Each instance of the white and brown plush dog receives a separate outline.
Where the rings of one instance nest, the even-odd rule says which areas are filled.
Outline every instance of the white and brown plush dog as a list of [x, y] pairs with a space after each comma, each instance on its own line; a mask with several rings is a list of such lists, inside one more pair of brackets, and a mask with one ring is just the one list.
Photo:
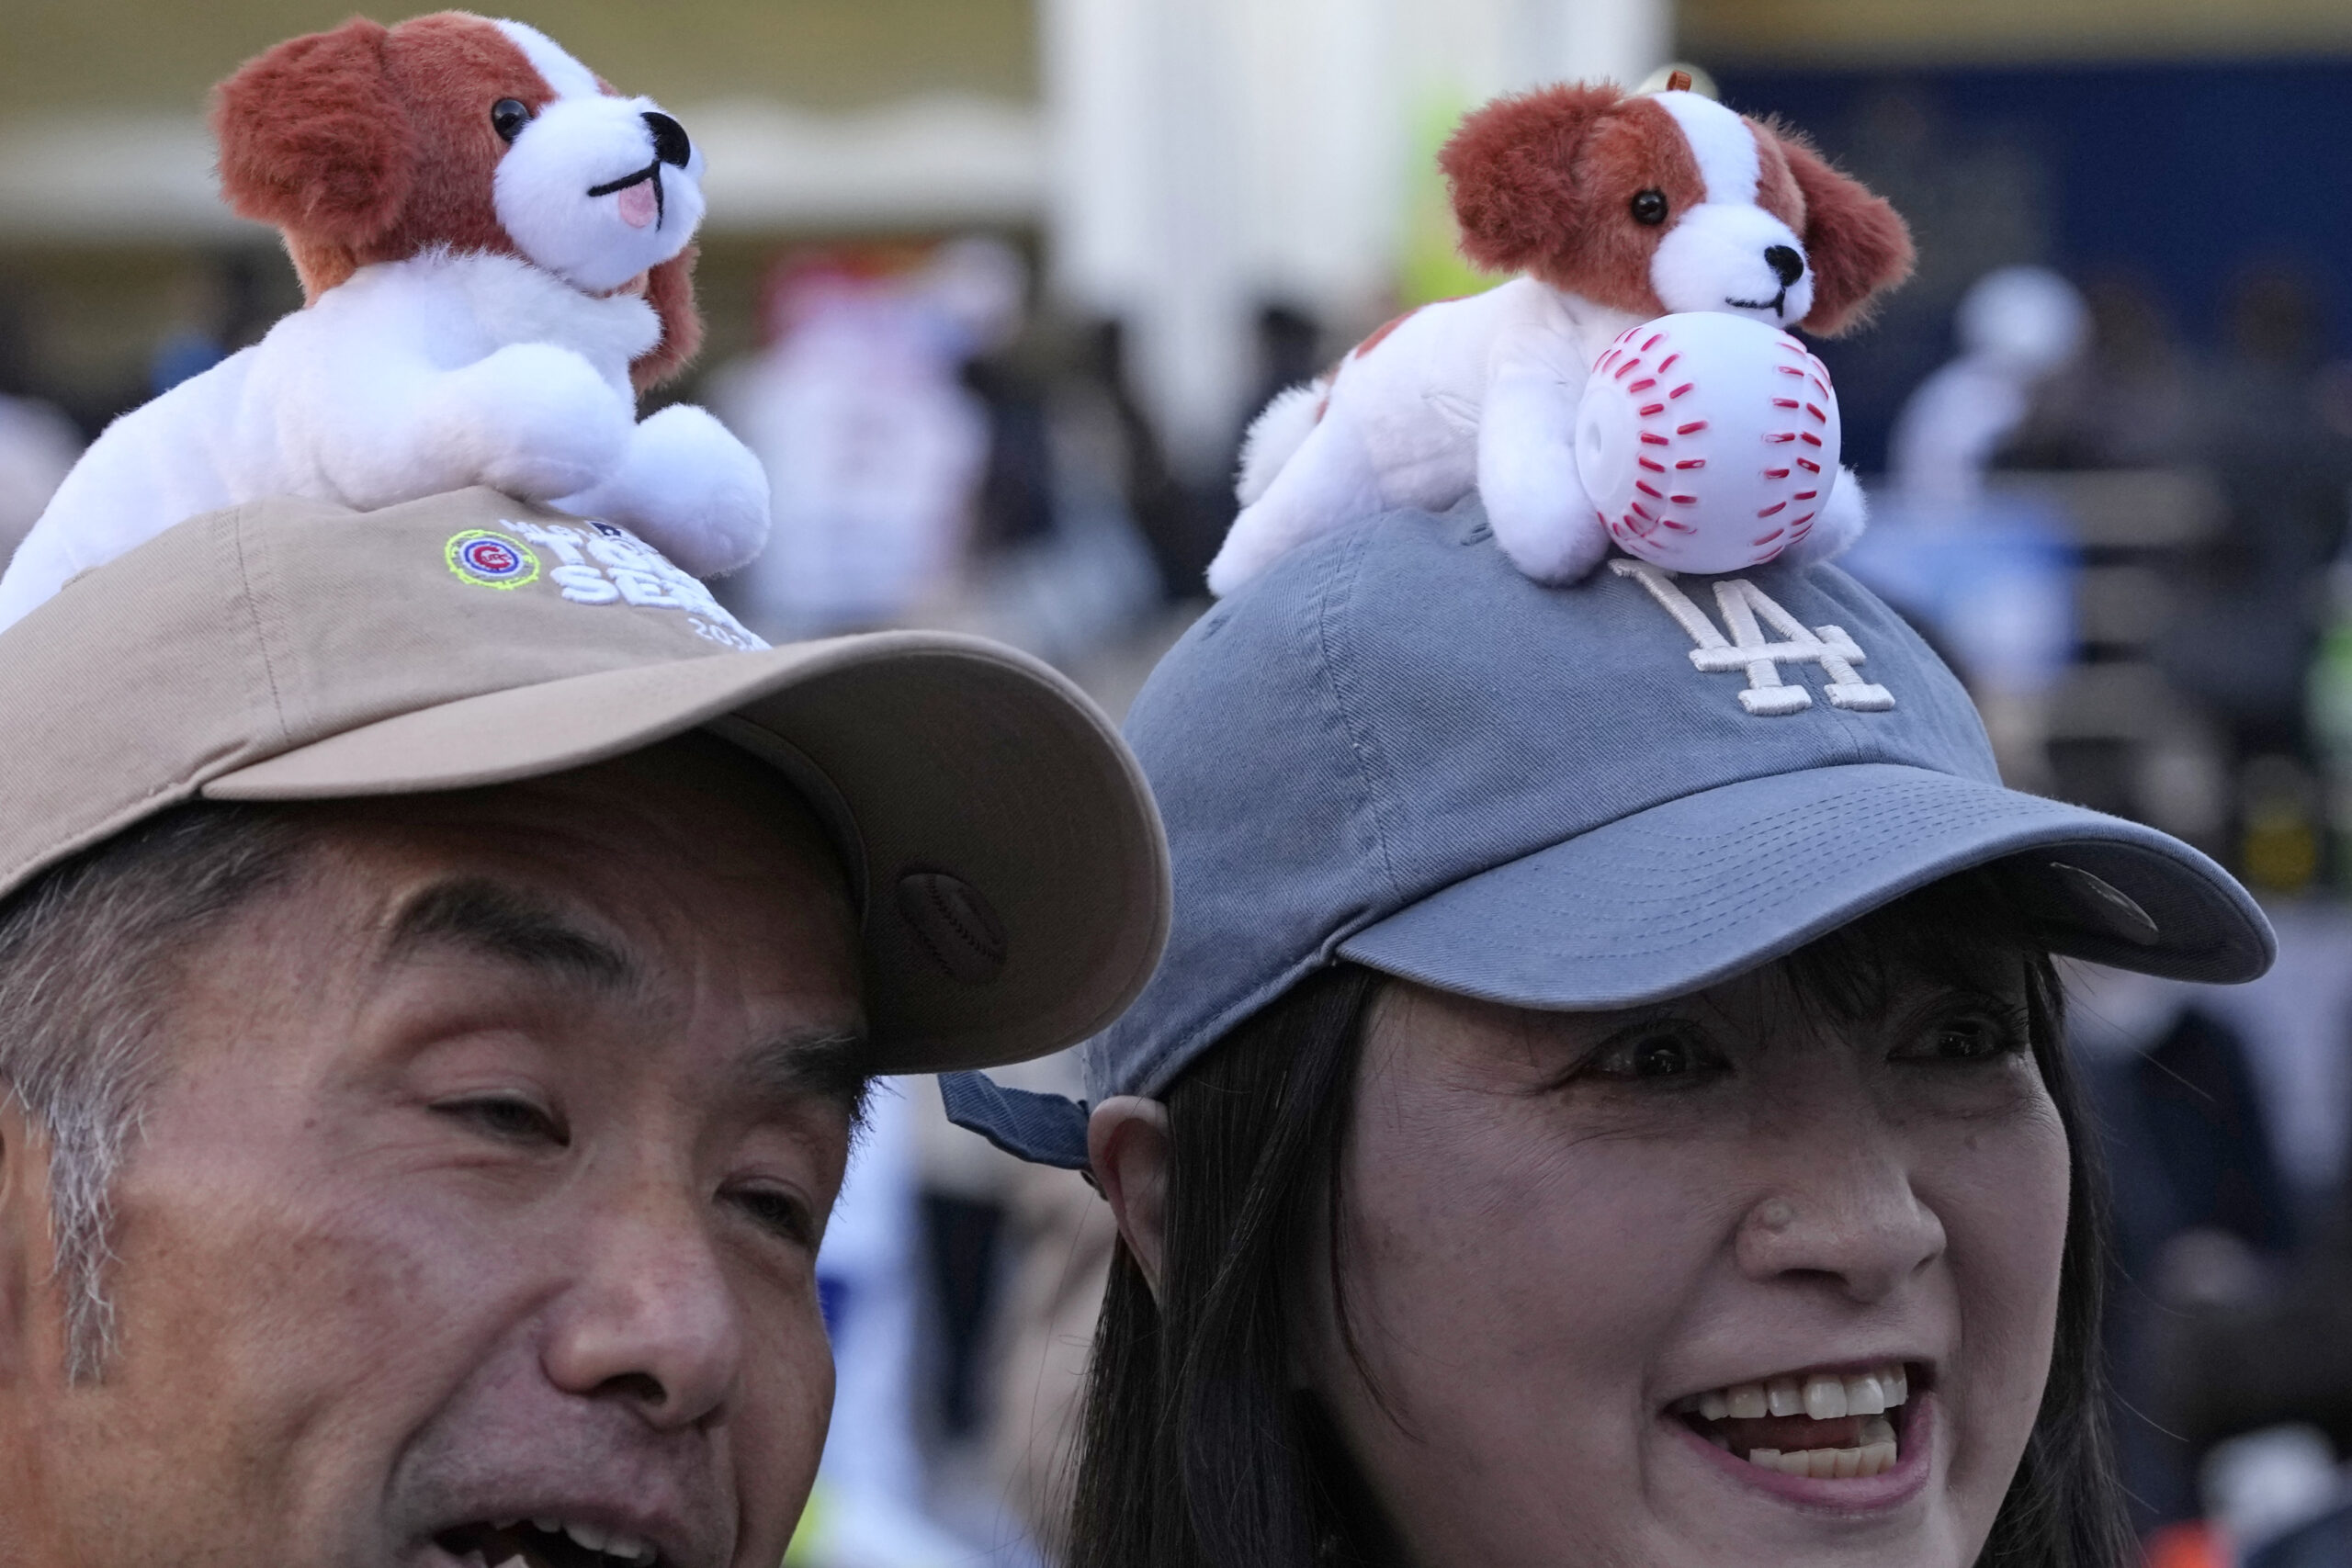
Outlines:
[[[1873, 297], [1908, 275], [1913, 251], [1905, 224], [1887, 204], [1828, 165], [1799, 138], [1683, 89], [1632, 96], [1607, 84], [1557, 86], [1496, 101], [1468, 117], [1441, 154], [1467, 257], [1483, 267], [1525, 275], [1483, 294], [1425, 307], [1379, 329], [1318, 380], [1279, 396], [1250, 428], [1238, 492], [1244, 506], [1208, 575], [1213, 592], [1229, 594], [1290, 549], [1351, 522], [1398, 508], [1445, 510], [1476, 486], [1498, 545], [1531, 577], [1555, 583], [1582, 578], [1608, 552], [1609, 536], [1579, 479], [1572, 446], [1576, 413], [1590, 365], [1626, 327], [1675, 311], [1724, 311], [1831, 335], [1860, 320]], [[1859, 535], [1865, 516], [1860, 486], [1842, 469], [1803, 552], [1825, 559]]]
[[310, 301], [257, 343], [114, 423], [70, 474], [0, 580], [0, 627], [21, 616], [76, 573], [110, 559], [187, 516], [262, 496], [296, 493], [368, 509], [479, 483], [629, 527], [696, 576], [729, 570], [754, 555], [768, 526], [768, 483], [755, 458], [704, 410], [677, 404], [638, 423], [635, 395], [679, 371], [698, 345], [701, 329], [691, 295], [692, 236], [704, 210], [701, 159], [682, 126], [648, 99], [619, 96], [537, 30], [516, 23], [445, 12], [387, 28], [364, 19], [277, 45], [219, 88], [212, 111], [224, 193], [239, 212], [279, 226]]

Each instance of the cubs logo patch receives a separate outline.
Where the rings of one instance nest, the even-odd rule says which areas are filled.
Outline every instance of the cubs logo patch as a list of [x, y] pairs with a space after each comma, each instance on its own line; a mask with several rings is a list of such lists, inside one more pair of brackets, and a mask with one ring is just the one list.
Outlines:
[[487, 530], [466, 530], [450, 536], [444, 554], [451, 572], [469, 584], [500, 590], [516, 589], [537, 579], [541, 569], [538, 557], [529, 547], [508, 536]]

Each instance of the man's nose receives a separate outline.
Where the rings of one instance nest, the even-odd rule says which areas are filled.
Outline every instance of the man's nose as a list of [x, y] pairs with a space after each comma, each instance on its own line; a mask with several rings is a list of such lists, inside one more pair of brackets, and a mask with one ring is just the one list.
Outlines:
[[1898, 1151], [1866, 1137], [1839, 1148], [1836, 1140], [1809, 1141], [1806, 1147], [1794, 1150], [1741, 1220], [1735, 1248], [1742, 1270], [1758, 1280], [1817, 1280], [1857, 1303], [1881, 1302], [1944, 1252], [1947, 1239], [1940, 1220], [1918, 1197]]
[[725, 1415], [736, 1393], [743, 1352], [742, 1327], [736, 1302], [711, 1239], [690, 1201], [641, 1197], [594, 1228], [582, 1248], [583, 1268], [562, 1299], [554, 1333], [542, 1357], [547, 1373], [558, 1387], [581, 1397], [620, 1400], [659, 1429], [684, 1427]]
[[1783, 244], [1774, 244], [1765, 250], [1762, 255], [1783, 288], [1792, 287], [1803, 275], [1805, 267], [1804, 259], [1795, 248]]
[[642, 118], [651, 133], [654, 152], [660, 162], [682, 168], [689, 163], [692, 153], [691, 142], [682, 125], [669, 115], [657, 111], [643, 111]]

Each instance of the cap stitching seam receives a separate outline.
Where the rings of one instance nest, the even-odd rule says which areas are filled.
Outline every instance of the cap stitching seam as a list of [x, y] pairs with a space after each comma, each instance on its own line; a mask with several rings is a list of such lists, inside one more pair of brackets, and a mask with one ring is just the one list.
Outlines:
[[246, 549], [244, 522], [249, 507], [240, 507], [232, 527], [240, 580], [248, 620], [253, 631], [254, 643], [262, 662], [280, 740], [291, 739], [267, 637], [257, 605]]
[[[1367, 760], [1368, 745], [1352, 713], [1337, 671], [1337, 659], [1332, 645], [1333, 598], [1340, 593], [1351, 598], [1365, 542], [1374, 534], [1374, 529], [1360, 529], [1346, 547], [1335, 553], [1334, 564], [1316, 599], [1316, 644], [1318, 656], [1318, 676], [1328, 690], [1340, 723], [1383, 875], [1392, 899], [1406, 896], [1396, 868]], [[1338, 936], [1336, 930], [1326, 944]]]

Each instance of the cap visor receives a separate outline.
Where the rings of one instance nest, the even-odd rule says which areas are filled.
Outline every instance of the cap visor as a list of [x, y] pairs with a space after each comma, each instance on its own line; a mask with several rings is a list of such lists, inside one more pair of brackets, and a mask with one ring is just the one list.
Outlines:
[[1691, 992], [1778, 958], [1910, 891], [1968, 868], [2010, 861], [2039, 937], [2056, 952], [2102, 964], [2192, 981], [2237, 982], [2261, 975], [2275, 954], [2275, 938], [2256, 904], [2223, 870], [2189, 847], [2142, 825], [1941, 773], [1889, 764], [1862, 764], [1762, 776], [1668, 802], [1453, 885], [1345, 940], [1342, 957], [1440, 989], [1542, 1010], [1593, 1010], [1638, 1005]]
[[[767, 759], [781, 766], [823, 818], [847, 818], [851, 878], [862, 888], [875, 1070], [891, 1072], [973, 1067], [1029, 1058], [1081, 1040], [1113, 1021], [1148, 979], [1167, 931], [1166, 852], [1148, 789], [1105, 717], [1065, 679], [1039, 662], [989, 642], [944, 633], [882, 633], [616, 669], [492, 693], [385, 718], [211, 779], [201, 791], [209, 799], [289, 801], [441, 791], [500, 784], [594, 764], [704, 725], [741, 741], [743, 725], [786, 744]], [[899, 914], [901, 876], [943, 869], [981, 893], [1003, 930], [1001, 970], [983, 980], [946, 973]]]

